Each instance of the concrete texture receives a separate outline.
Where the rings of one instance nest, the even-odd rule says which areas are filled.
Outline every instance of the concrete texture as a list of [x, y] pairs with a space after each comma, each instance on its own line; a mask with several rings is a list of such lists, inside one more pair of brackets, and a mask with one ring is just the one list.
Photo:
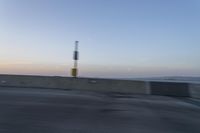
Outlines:
[[140, 94], [163, 95], [179, 97], [187, 97], [200, 98], [200, 84], [196, 84], [179, 82], [166, 82], [144, 81], [122, 80], [103, 79], [87, 78], [81, 78], [59, 77], [37, 76], [10, 75], [0, 75], [0, 86], [15, 87], [19, 87], [44, 88], [61, 89], [80, 90], [89, 91], [106, 92], [127, 93]]
[[117, 80], [107, 79], [77, 78], [61, 77], [57, 77], [37, 76], [31, 76], [13, 75], [0, 75], [0, 86], [4, 86], [23, 87], [30, 87], [49, 88], [65, 89], [82, 90], [98, 91], [109, 92], [114, 92], [127, 93], [146, 94], [147, 90], [146, 89], [146, 82], [140, 81]]
[[194, 98], [199, 98], [200, 100], [200, 84], [189, 84], [190, 96]]
[[188, 97], [190, 96], [188, 84], [186, 83], [182, 83], [166, 82], [151, 82], [150, 85], [151, 90], [151, 94], [156, 95], [174, 96], [184, 97]]
[[196, 100], [194, 103], [192, 99], [183, 98], [179, 99], [170, 97], [145, 95], [125, 95], [113, 93], [107, 93], [80, 91], [71, 91], [55, 89], [24, 88], [23, 88], [0, 87], [0, 132], [3, 133], [200, 133], [200, 101]]

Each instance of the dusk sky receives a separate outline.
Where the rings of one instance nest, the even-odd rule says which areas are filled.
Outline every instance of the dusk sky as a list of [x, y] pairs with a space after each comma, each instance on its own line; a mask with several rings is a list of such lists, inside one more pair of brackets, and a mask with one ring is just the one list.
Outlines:
[[79, 48], [80, 52], [79, 69], [79, 75], [83, 77], [129, 78], [140, 77], [169, 76], [200, 76], [200, 0], [0, 0], [0, 74], [25, 74], [42, 75], [65, 76], [70, 76], [70, 70], [73, 66], [73, 62], [72, 58], [74, 47], [74, 43], [77, 39], [80, 43]]

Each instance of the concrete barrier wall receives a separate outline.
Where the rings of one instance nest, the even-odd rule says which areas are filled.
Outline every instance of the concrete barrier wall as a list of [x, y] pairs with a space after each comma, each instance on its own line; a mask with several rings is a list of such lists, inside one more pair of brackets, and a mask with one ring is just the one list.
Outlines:
[[81, 78], [61, 77], [39, 76], [35, 76], [13, 75], [0, 75], [0, 86], [21, 87], [28, 87], [35, 88], [33, 87], [42, 88], [63, 89], [84, 90], [93, 91], [110, 92], [129, 93], [142, 94], [161, 95], [168, 96], [187, 97], [200, 98], [200, 84], [183, 83], [169, 82], [157, 82], [153, 81], [151, 82], [143, 81], [121, 80], [104, 79], [86, 78]]
[[190, 97], [195, 98], [200, 98], [200, 84], [189, 84], [190, 96]]
[[173, 96], [185, 97], [189, 97], [190, 95], [189, 90], [188, 83], [183, 83], [167, 82], [152, 82], [150, 83], [151, 93], [153, 95], [158, 95]]
[[104, 79], [84, 78], [78, 78], [62, 77], [58, 77], [38, 76], [31, 76], [13, 75], [0, 75], [0, 86], [5, 86], [24, 87], [30, 87], [49, 88], [69, 89], [87, 90], [109, 92], [115, 92], [128, 93], [147, 94], [148, 92], [146, 82], [142, 81], [136, 81], [120, 80]]

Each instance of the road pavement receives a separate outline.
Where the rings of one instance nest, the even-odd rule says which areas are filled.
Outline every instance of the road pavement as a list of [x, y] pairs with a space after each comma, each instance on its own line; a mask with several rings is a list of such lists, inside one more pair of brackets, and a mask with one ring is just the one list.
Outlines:
[[109, 93], [103, 93], [80, 91], [48, 89], [30, 88], [22, 88], [0, 87], [0, 133], [200, 133], [200, 101], [198, 100], [186, 98], [175, 98], [162, 96], [140, 95], [117, 94]]

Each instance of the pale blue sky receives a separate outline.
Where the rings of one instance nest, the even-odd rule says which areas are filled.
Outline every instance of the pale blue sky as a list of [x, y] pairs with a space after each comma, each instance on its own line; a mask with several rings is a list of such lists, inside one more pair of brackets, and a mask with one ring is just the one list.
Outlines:
[[200, 0], [0, 0], [0, 69], [0, 73], [27, 74], [56, 75], [70, 76], [70, 68], [73, 66], [72, 57], [75, 39], [80, 41], [80, 76], [101, 77], [114, 77], [119, 78], [123, 77], [160, 76], [200, 76], [200, 10]]

